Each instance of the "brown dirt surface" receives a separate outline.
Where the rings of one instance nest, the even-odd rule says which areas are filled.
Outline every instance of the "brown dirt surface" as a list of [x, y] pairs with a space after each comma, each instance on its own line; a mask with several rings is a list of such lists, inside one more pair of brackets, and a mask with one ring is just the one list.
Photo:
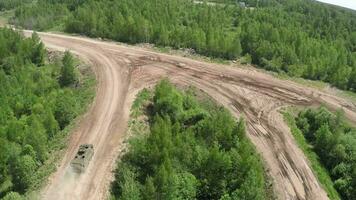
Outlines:
[[[130, 109], [132, 103], [137, 92], [143, 88], [154, 85], [157, 81], [164, 77], [168, 77], [173, 83], [184, 86], [192, 85], [206, 93], [222, 105], [229, 109], [235, 117], [245, 116], [247, 124], [248, 135], [265, 162], [267, 170], [273, 182], [273, 187], [279, 199], [328, 199], [327, 195], [318, 182], [303, 152], [299, 149], [281, 115], [278, 110], [289, 105], [308, 106], [315, 106], [323, 104], [332, 110], [343, 109], [347, 118], [353, 123], [356, 124], [356, 103], [310, 88], [288, 81], [279, 79], [252, 69], [241, 68], [203, 62], [182, 57], [154, 52], [143, 48], [126, 46], [85, 38], [46, 33], [38, 33], [46, 46], [56, 50], [64, 50], [68, 49], [93, 65], [97, 80], [97, 95], [94, 103], [72, 134], [67, 149], [57, 170], [49, 179], [49, 184], [43, 190], [43, 199], [103, 199], [107, 198], [116, 158], [120, 153], [120, 149], [125, 138]], [[72, 173], [69, 164], [78, 149], [79, 145], [85, 143], [94, 144], [95, 153], [85, 173], [79, 176]]]

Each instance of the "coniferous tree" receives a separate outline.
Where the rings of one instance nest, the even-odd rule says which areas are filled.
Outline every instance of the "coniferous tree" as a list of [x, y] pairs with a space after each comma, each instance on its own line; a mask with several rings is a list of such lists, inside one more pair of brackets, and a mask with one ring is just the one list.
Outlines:
[[69, 51], [66, 51], [62, 60], [63, 66], [62, 65], [59, 81], [62, 87], [69, 86], [75, 83], [76, 79], [76, 77], [74, 67], [74, 61], [73, 57]]
[[32, 39], [31, 37], [33, 44], [33, 50], [31, 59], [33, 63], [39, 66], [43, 66], [45, 63], [45, 52], [46, 52], [43, 44], [40, 39], [40, 38], [36, 32], [35, 31], [32, 35]]

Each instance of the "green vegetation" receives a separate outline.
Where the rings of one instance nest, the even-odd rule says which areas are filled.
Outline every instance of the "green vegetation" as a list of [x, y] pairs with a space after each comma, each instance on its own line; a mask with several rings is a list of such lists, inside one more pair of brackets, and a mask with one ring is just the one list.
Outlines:
[[14, 12], [14, 10], [6, 10], [4, 11], [0, 11], [0, 27], [5, 27], [7, 24], [8, 26], [9, 20], [12, 16], [13, 18]]
[[15, 12], [14, 24], [29, 28], [44, 30], [60, 26], [64, 31], [96, 37], [108, 38], [123, 42], [134, 43], [148, 42], [161, 46], [171, 46], [175, 48], [191, 48], [196, 52], [207, 56], [228, 59], [242, 58], [243, 63], [251, 62], [265, 69], [287, 74], [292, 76], [327, 82], [341, 89], [356, 91], [356, 12], [323, 4], [308, 0], [268, 0], [264, 1], [250, 0], [245, 0], [247, 7], [241, 7], [233, 1], [227, 0], [215, 0], [220, 4], [215, 6], [207, 3], [195, 3], [189, 0], [87, 0], [38, 0], [38, 3], [21, 6]]
[[[245, 136], [245, 124], [243, 118], [236, 122], [227, 110], [210, 102], [197, 102], [192, 89], [185, 92], [179, 91], [165, 79], [156, 86], [153, 96], [147, 89], [139, 94], [132, 108], [134, 118], [129, 130], [135, 129], [137, 131], [130, 140], [127, 153], [120, 159], [116, 172], [116, 178], [112, 186], [112, 199], [145, 199], [149, 200], [156, 199], [222, 199], [226, 200], [239, 199], [266, 199], [265, 179], [262, 164], [252, 145]], [[144, 118], [139, 113], [147, 113], [149, 127], [146, 125], [146, 132], [143, 128], [136, 129], [132, 125], [143, 125], [137, 121]]]
[[73, 56], [71, 55], [69, 51], [66, 51], [63, 58], [63, 66], [61, 69], [59, 80], [59, 82], [62, 87], [67, 86], [73, 85], [76, 81], [76, 78], [75, 69]]
[[336, 200], [340, 199], [339, 195], [333, 185], [333, 183], [327, 170], [323, 166], [319, 160], [319, 159], [318, 155], [314, 152], [313, 148], [309, 145], [305, 138], [303, 134], [297, 126], [294, 118], [292, 114], [288, 112], [283, 112], [284, 116], [289, 126], [294, 137], [297, 142], [299, 147], [304, 153], [308, 159], [311, 165], [313, 172], [316, 174], [319, 181], [327, 193], [330, 199]]
[[60, 3], [53, 3], [56, 1], [51, 0], [38, 0], [37, 3], [29, 4], [25, 4], [18, 7], [15, 11], [15, 18], [10, 19], [10, 23], [29, 29], [37, 30], [41, 31], [50, 29], [61, 25], [70, 13], [66, 6]]
[[53, 61], [48, 61], [44, 46], [40, 41], [38, 36], [35, 32], [31, 38], [25, 38], [18, 32], [8, 29], [0, 29], [0, 106], [0, 199], [19, 199], [18, 196], [22, 196], [38, 188], [45, 179], [54, 168], [54, 156], [65, 138], [68, 127], [76, 116], [84, 110], [89, 101], [93, 96], [93, 79], [85, 75], [82, 82], [74, 86], [70, 84], [61, 87], [59, 80], [61, 68], [65, 68], [67, 64], [66, 59], [67, 53], [63, 60]]
[[356, 129], [346, 124], [342, 119], [342, 115], [339, 111], [336, 116], [331, 113], [322, 107], [318, 109], [308, 109], [299, 113], [298, 116], [294, 118], [290, 113], [286, 112], [285, 117], [299, 146], [304, 152], [308, 158], [314, 171], [317, 175], [319, 180], [326, 190], [331, 199], [340, 199], [338, 192], [343, 199], [355, 199], [356, 195], [355, 191], [356, 185]]
[[0, 0], [0, 11], [13, 9], [21, 5], [32, 2], [34, 0]]

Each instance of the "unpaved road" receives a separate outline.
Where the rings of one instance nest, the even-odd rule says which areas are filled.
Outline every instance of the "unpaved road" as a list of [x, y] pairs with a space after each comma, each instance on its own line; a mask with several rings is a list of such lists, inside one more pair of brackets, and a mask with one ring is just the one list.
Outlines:
[[[308, 88], [289, 81], [280, 80], [252, 69], [244, 69], [203, 62], [181, 57], [157, 53], [137, 47], [129, 47], [101, 41], [83, 38], [44, 33], [39, 34], [46, 46], [58, 50], [68, 49], [93, 64], [97, 79], [97, 96], [91, 108], [81, 121], [71, 137], [69, 146], [57, 171], [50, 177], [49, 184], [43, 191], [43, 199], [104, 199], [108, 194], [109, 184], [112, 178], [112, 170], [122, 142], [125, 136], [130, 107], [135, 95], [140, 89], [154, 84], [163, 77], [168, 77], [174, 83], [182, 85], [193, 85], [207, 93], [218, 102], [227, 108], [237, 117], [244, 115], [248, 125], [248, 136], [255, 145], [265, 161], [267, 169], [273, 180], [274, 188], [279, 199], [327, 199], [327, 195], [318, 182], [305, 157], [294, 141], [289, 130], [278, 111], [282, 107], [290, 105], [297, 105], [308, 106], [324, 104], [333, 110], [343, 108], [346, 116], [351, 122], [356, 123], [356, 108], [355, 104], [334, 96]], [[77, 178], [69, 170], [69, 163], [76, 153], [78, 146], [83, 143], [94, 143], [95, 154], [86, 172]]]

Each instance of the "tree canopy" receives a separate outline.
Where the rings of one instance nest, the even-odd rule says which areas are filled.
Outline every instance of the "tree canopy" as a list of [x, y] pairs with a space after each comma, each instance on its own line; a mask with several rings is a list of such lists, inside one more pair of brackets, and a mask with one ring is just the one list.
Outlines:
[[[58, 141], [64, 137], [62, 130], [66, 127], [77, 114], [85, 101], [82, 90], [65, 86], [61, 87], [58, 79], [62, 66], [67, 64], [66, 59], [58, 63], [47, 60], [46, 50], [35, 32], [30, 38], [25, 38], [21, 33], [8, 29], [1, 28], [0, 33], [0, 150], [0, 198], [9, 199], [22, 199], [18, 197], [29, 191], [39, 181], [36, 174], [38, 170], [46, 161], [51, 156], [50, 153], [54, 148], [50, 145]], [[66, 53], [67, 58], [70, 54]]]
[[307, 141], [312, 145], [314, 150], [319, 157], [321, 162], [328, 171], [334, 184], [334, 186], [342, 198], [349, 200], [356, 199], [356, 128], [350, 126], [345, 123], [342, 117], [342, 113], [340, 112], [335, 115], [324, 108], [318, 109], [308, 109], [299, 113], [299, 114], [296, 118], [296, 123], [298, 127], [302, 132]]
[[[167, 80], [163, 80], [156, 86], [149, 111], [149, 133], [135, 132], [130, 141], [128, 151], [119, 161], [115, 175], [116, 179], [112, 186], [112, 193], [115, 199], [145, 199], [149, 200], [156, 199], [231, 199], [261, 200], [266, 199], [265, 180], [263, 167], [258, 155], [252, 145], [245, 136], [245, 128], [243, 118], [236, 122], [228, 111], [211, 103], [203, 103], [196, 100], [192, 91], [182, 92], [178, 90]], [[142, 98], [150, 98], [146, 90], [143, 94], [138, 96], [139, 102], [143, 103]], [[137, 116], [132, 120], [136, 120], [141, 116]]]

